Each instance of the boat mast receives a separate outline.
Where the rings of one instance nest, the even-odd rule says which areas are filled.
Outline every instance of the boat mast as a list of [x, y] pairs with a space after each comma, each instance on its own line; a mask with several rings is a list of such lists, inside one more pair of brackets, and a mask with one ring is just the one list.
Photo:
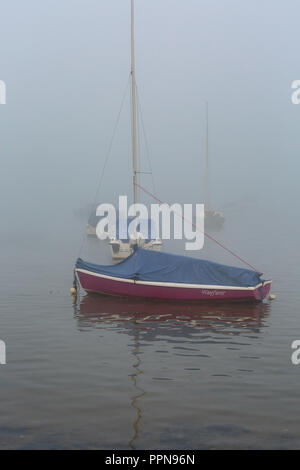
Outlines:
[[205, 170], [205, 210], [209, 210], [210, 208], [210, 199], [209, 180], [209, 132], [208, 125], [209, 127], [208, 112], [208, 102], [206, 102], [206, 149]]
[[136, 91], [135, 72], [134, 35], [134, 0], [131, 0], [131, 73], [132, 95], [132, 139], [133, 161], [133, 188], [134, 204], [138, 203], [137, 202], [137, 135], [136, 112]]

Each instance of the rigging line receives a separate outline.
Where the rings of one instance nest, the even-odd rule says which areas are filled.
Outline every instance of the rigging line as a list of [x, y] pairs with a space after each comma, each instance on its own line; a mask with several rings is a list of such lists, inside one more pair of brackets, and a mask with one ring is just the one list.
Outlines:
[[137, 103], [139, 111], [142, 128], [145, 144], [146, 150], [146, 154], [150, 170], [152, 176], [152, 180], [153, 192], [156, 193], [156, 189], [153, 172], [152, 167], [148, 142], [147, 136], [146, 134], [144, 122], [142, 112], [141, 103], [140, 99], [137, 85], [136, 84], [136, 89]]
[[[235, 257], [244, 264], [251, 268], [253, 270], [260, 274], [262, 273], [238, 255], [228, 248], [221, 243], [219, 242], [210, 235], [205, 232], [202, 232], [193, 222], [189, 221], [183, 216], [181, 214], [177, 213], [174, 211], [175, 214], [179, 216], [184, 220], [186, 220], [193, 225], [193, 227], [200, 231], [202, 233], [208, 238], [226, 251]], [[161, 204], [168, 204], [162, 201], [149, 191], [138, 184], [136, 185], [143, 191], [159, 202]]]
[[[124, 104], [127, 93], [128, 88], [130, 84], [131, 75], [129, 74], [125, 90], [124, 91], [117, 117], [109, 145], [108, 150], [105, 157], [104, 164], [101, 171], [99, 177], [100, 175], [99, 181], [94, 198], [90, 213], [89, 214], [89, 219], [95, 209], [95, 205], [97, 201], [98, 195], [102, 184], [105, 171], [111, 152], [116, 132], [119, 122], [121, 114]], [[86, 238], [85, 234], [84, 232], [82, 242], [80, 248], [78, 257], [80, 257]]]

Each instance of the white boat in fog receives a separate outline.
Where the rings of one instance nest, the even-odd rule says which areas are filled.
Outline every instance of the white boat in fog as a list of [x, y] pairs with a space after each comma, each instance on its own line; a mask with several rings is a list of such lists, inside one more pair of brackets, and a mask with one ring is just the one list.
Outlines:
[[123, 260], [132, 254], [136, 246], [146, 249], [156, 251], [161, 251], [162, 243], [158, 236], [158, 232], [153, 220], [150, 219], [146, 220], [139, 219], [135, 225], [133, 217], [130, 217], [126, 220], [124, 219], [123, 223], [127, 224], [127, 239], [119, 237], [119, 228], [121, 223], [121, 219], [117, 219], [117, 225], [115, 229], [115, 236], [110, 238], [109, 244], [111, 249], [111, 255], [114, 260]]

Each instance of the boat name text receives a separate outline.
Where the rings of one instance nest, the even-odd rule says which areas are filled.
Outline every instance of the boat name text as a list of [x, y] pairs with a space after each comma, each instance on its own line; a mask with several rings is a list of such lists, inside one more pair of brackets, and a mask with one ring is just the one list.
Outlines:
[[212, 296], [221, 296], [225, 295], [225, 291], [213, 290], [202, 290], [202, 294]]

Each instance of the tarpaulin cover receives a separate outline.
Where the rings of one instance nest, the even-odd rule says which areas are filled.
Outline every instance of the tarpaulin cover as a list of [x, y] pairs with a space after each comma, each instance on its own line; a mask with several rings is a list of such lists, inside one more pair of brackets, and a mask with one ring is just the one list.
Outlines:
[[104, 275], [127, 279], [132, 279], [155, 282], [178, 283], [223, 286], [252, 287], [261, 283], [260, 273], [252, 270], [228, 266], [209, 261], [171, 254], [137, 248], [133, 254], [120, 263], [112, 266], [98, 265], [86, 262], [81, 259], [77, 259], [76, 268], [85, 270]]

